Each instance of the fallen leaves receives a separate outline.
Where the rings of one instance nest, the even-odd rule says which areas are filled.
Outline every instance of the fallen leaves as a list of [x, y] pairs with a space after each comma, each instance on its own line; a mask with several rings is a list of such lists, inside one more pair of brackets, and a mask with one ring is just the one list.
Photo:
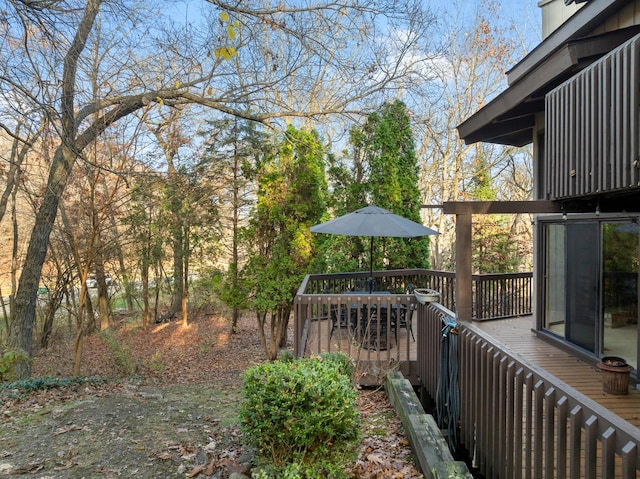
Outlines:
[[165, 451], [154, 455], [153, 457], [157, 458], [164, 461], [167, 460], [176, 460], [177, 462], [180, 460], [179, 456], [173, 454], [169, 452]]
[[188, 474], [187, 473], [187, 477], [194, 477], [198, 475], [204, 471], [206, 466], [207, 465], [202, 464], [197, 466]]
[[[129, 349], [138, 366], [137, 371], [152, 388], [117, 380], [106, 384], [88, 384], [71, 388], [46, 390], [18, 398], [8, 396], [0, 397], [3, 414], [12, 425], [11, 415], [20, 411], [49, 410], [51, 415], [57, 417], [63, 414], [64, 407], [57, 408], [69, 401], [90, 397], [92, 405], [100, 397], [134, 398], [144, 405], [170, 404], [177, 417], [190, 417], [179, 422], [173, 417], [169, 423], [174, 436], [169, 440], [165, 433], [151, 441], [143, 429], [132, 437], [129, 424], [139, 424], [156, 409], [131, 410], [132, 423], [124, 421], [125, 408], [119, 403], [99, 422], [94, 410], [85, 422], [76, 416], [69, 416], [53, 430], [48, 429], [46, 436], [60, 437], [60, 441], [68, 444], [69, 437], [99, 431], [93, 440], [101, 442], [105, 448], [114, 448], [111, 454], [118, 461], [96, 466], [96, 471], [106, 468], [126, 477], [151, 477], [152, 470], [172, 471], [167, 475], [157, 474], [153, 477], [172, 477], [177, 473], [183, 477], [199, 478], [226, 477], [233, 472], [248, 473], [239, 425], [206, 405], [214, 403], [223, 406], [228, 410], [239, 407], [238, 396], [228, 391], [239, 390], [244, 369], [265, 359], [253, 317], [242, 318], [238, 334], [229, 335], [229, 323], [223, 318], [207, 317], [194, 320], [189, 328], [182, 328], [177, 321], [154, 326], [131, 328], [125, 320], [115, 328], [119, 343]], [[360, 390], [358, 396], [358, 406], [361, 416], [361, 443], [358, 457], [350, 467], [351, 478], [357, 479], [415, 479], [423, 477], [413, 464], [410, 447], [398, 419], [383, 390]], [[112, 353], [97, 334], [86, 338], [82, 365], [83, 373], [89, 376], [107, 377], [113, 374]], [[20, 466], [0, 463], [0, 473], [10, 470], [11, 474], [49, 474], [56, 477], [70, 477], [63, 472], [84, 461], [82, 449], [67, 457], [66, 453], [58, 458], [55, 474], [52, 465], [36, 461], [37, 455]], [[71, 374], [72, 342], [67, 345], [57, 345], [39, 355], [32, 366], [36, 375], [47, 376], [49, 371], [56, 371], [64, 377]], [[197, 385], [214, 384], [221, 393], [189, 403], [189, 397], [181, 397], [185, 404], [169, 402], [171, 395], [169, 388], [180, 384]], [[6, 448], [0, 457], [19, 457]]]
[[11, 474], [24, 474], [35, 473], [41, 471], [45, 466], [41, 463], [28, 463], [11, 469]]
[[381, 390], [371, 391], [360, 391], [358, 399], [358, 405], [361, 413], [362, 425], [362, 439], [360, 452], [351, 472], [354, 477], [360, 479], [414, 479], [424, 477], [414, 465], [411, 456], [410, 448], [399, 419], [390, 405], [385, 393]]

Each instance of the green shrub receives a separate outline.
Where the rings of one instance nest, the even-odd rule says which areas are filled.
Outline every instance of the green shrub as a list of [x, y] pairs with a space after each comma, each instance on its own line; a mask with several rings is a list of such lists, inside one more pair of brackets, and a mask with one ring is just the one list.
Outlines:
[[282, 351], [280, 356], [280, 360], [284, 362], [290, 362], [295, 360], [295, 356], [291, 350], [285, 350], [283, 351]]
[[334, 457], [328, 457], [326, 458], [320, 458], [312, 464], [308, 465], [302, 464], [298, 462], [289, 463], [278, 466], [271, 464], [262, 465], [259, 469], [252, 473], [252, 479], [335, 479], [347, 477], [344, 472], [344, 460], [338, 460]]
[[101, 336], [106, 343], [110, 351], [114, 365], [120, 376], [129, 377], [134, 375], [137, 369], [137, 365], [130, 347], [125, 344], [121, 344], [113, 330], [110, 328], [100, 332]]
[[245, 372], [243, 386], [244, 400], [240, 412], [243, 431], [251, 446], [257, 448], [261, 469], [253, 476], [262, 479], [275, 478], [297, 479], [344, 478], [344, 465], [354, 457], [359, 438], [359, 414], [355, 405], [356, 391], [348, 374], [345, 374], [345, 359], [336, 355], [329, 356], [272, 362], [253, 367]]
[[6, 350], [0, 357], [0, 381], [3, 382], [7, 381], [11, 381], [15, 379], [14, 369], [16, 364], [20, 361], [30, 361], [29, 356], [25, 352], [12, 350]]
[[347, 376], [351, 379], [354, 377], [355, 371], [355, 366], [353, 360], [348, 356], [342, 353], [332, 352], [327, 352], [320, 355], [324, 360], [333, 361], [338, 368], [341, 373]]

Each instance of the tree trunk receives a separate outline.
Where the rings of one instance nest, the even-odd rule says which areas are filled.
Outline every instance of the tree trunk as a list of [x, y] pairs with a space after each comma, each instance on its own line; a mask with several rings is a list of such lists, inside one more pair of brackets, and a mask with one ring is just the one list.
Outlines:
[[7, 335], [9, 335], [12, 327], [15, 308], [15, 297], [17, 289], [17, 282], [19, 267], [19, 251], [18, 247], [19, 241], [19, 232], [17, 216], [17, 200], [16, 196], [17, 192], [15, 188], [12, 194], [11, 210], [12, 230], [12, 245], [11, 268], [10, 274], [11, 284], [11, 289], [9, 299], [9, 310], [12, 318], [7, 328]]
[[278, 339], [278, 345], [280, 349], [286, 347], [288, 338], [288, 327], [290, 318], [291, 308], [289, 307], [284, 307], [279, 311], [280, 317], [278, 323], [278, 333], [277, 331]]
[[239, 308], [235, 307], [234, 307], [232, 311], [232, 318], [231, 333], [235, 335], [238, 331], [238, 323], [240, 316], [240, 312]]
[[148, 266], [143, 268], [141, 276], [142, 285], [143, 307], [143, 325], [149, 325], [151, 321], [151, 313], [149, 293], [149, 284], [148, 271], [149, 269]]
[[[51, 231], [57, 214], [58, 206], [76, 158], [76, 138], [77, 128], [75, 116], [75, 85], [79, 58], [85, 46], [101, 4], [101, 0], [88, 0], [86, 4], [84, 14], [65, 57], [61, 87], [61, 144], [57, 149], [52, 162], [42, 202], [37, 212], [16, 294], [14, 311], [12, 311], [12, 328], [7, 342], [11, 349], [24, 352], [31, 358], [35, 319], [37, 292], [48, 247]], [[16, 362], [14, 373], [20, 379], [28, 378], [32, 374], [29, 359]]]
[[[232, 252], [231, 265], [235, 265], [232, 269], [232, 291], [238, 292], [239, 276], [239, 216], [240, 194], [238, 183], [239, 157], [237, 153], [237, 143], [234, 141], [233, 190], [232, 219]], [[237, 331], [240, 312], [238, 307], [234, 305], [232, 315], [231, 333], [236, 335]], [[236, 124], [237, 127], [237, 119]]]
[[83, 349], [83, 341], [84, 335], [81, 318], [78, 327], [74, 344], [74, 358], [73, 369], [72, 376], [80, 376], [80, 372], [81, 360]]
[[[3, 319], [5, 330], [8, 333], [10, 326], [9, 320], [9, 316], [7, 311], [3, 293], [2, 292], [1, 287], [0, 290], [0, 299], [2, 307]], [[0, 335], [0, 339], [1, 341], [1, 337]]]
[[90, 331], [92, 332], [96, 330], [96, 325], [95, 320], [96, 316], [94, 311], [94, 307], [88, 290], [87, 289], [85, 296], [84, 309], [86, 310], [86, 314], [89, 319], [86, 326], [87, 332]]
[[103, 292], [99, 284], [98, 289], [98, 313], [100, 328], [101, 331], [107, 330], [110, 326], [108, 295], [107, 290], [105, 285]]
[[55, 291], [49, 291], [49, 297], [40, 339], [40, 347], [43, 349], [47, 348], [49, 344], [49, 340], [52, 332], [55, 316], [64, 297], [65, 290], [68, 279], [68, 275], [60, 271], [59, 270], [57, 277]]
[[141, 272], [141, 283], [143, 303], [144, 307], [143, 314], [143, 325], [145, 326], [151, 323], [151, 314], [149, 296], [149, 279], [150, 257], [150, 238], [148, 237], [147, 245], [146, 243], [142, 249]]
[[[184, 242], [183, 229], [180, 225], [176, 225], [174, 230], [173, 245], [173, 256], [174, 260], [173, 265], [173, 295], [172, 299], [171, 312], [176, 313], [181, 312], [184, 292], [184, 273], [184, 257], [185, 253], [184, 248]], [[174, 212], [177, 218], [179, 216], [179, 212]]]
[[[85, 304], [90, 304], [89, 294], [85, 284], [83, 284], [80, 289], [80, 293], [78, 311], [76, 322], [77, 327], [77, 331], [74, 344], [74, 361], [72, 375], [75, 376], [79, 376], [80, 374], [81, 359], [83, 350], [84, 328], [84, 318]], [[93, 314], [90, 315], [88, 320], [93, 321]]]
[[270, 314], [270, 334], [269, 343], [268, 360], [276, 360], [278, 356], [279, 347], [278, 328], [277, 324], [278, 322], [278, 312], [276, 309], [275, 313], [273, 310]]
[[188, 285], [189, 263], [189, 231], [190, 230], [186, 229], [184, 236], [183, 263], [184, 265], [184, 271], [182, 277], [182, 287], [180, 288], [182, 291], [181, 305], [182, 319], [182, 324], [185, 328], [188, 324]]
[[261, 341], [265, 355], [269, 359], [276, 359], [270, 357], [270, 348], [269, 348], [264, 328], [266, 323], [266, 317], [267, 313], [265, 312], [256, 311], [256, 317]]
[[97, 239], [96, 257], [93, 262], [95, 269], [98, 298], [98, 318], [100, 329], [100, 331], [104, 331], [110, 327], [108, 296], [108, 287], [106, 283], [106, 276], [104, 270], [104, 265], [102, 253], [102, 243], [99, 232], [97, 232]]
[[[33, 332], [35, 321], [37, 292], [39, 285], [43, 264], [45, 259], [52, 227], [57, 213], [59, 201], [66, 185], [75, 158], [73, 152], [63, 144], [56, 153], [51, 167], [51, 171], [41, 205], [36, 214], [34, 225], [27, 250], [26, 257], [19, 281], [12, 314], [12, 326], [8, 341], [10, 349], [24, 352], [30, 357], [32, 353]], [[29, 361], [20, 361], [16, 364], [14, 372], [19, 379], [30, 378], [31, 368]]]

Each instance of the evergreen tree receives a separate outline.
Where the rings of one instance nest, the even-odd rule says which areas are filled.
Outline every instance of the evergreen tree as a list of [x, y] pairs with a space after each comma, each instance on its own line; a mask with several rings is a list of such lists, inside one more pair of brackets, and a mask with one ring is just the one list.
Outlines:
[[[397, 100], [391, 103], [385, 103], [379, 111], [370, 114], [362, 127], [352, 129], [350, 136], [353, 163], [350, 169], [343, 165], [333, 164], [329, 171], [333, 189], [342, 204], [333, 207], [335, 217], [372, 203], [413, 221], [420, 223], [421, 196], [418, 187], [418, 175], [419, 171], [410, 118], [404, 102]], [[429, 237], [417, 238], [378, 238], [374, 252], [374, 269], [429, 268]], [[369, 260], [368, 239], [362, 238], [345, 240], [336, 236], [323, 240], [324, 261], [328, 271], [347, 271], [367, 267]]]
[[265, 133], [261, 131], [256, 123], [236, 118], [209, 122], [209, 127], [204, 134], [207, 138], [206, 152], [202, 163], [207, 165], [211, 181], [219, 186], [216, 193], [220, 204], [220, 220], [222, 229], [228, 232], [230, 239], [226, 245], [230, 259], [229, 265], [221, 283], [219, 293], [223, 302], [232, 309], [231, 332], [236, 333], [241, 310], [249, 306], [246, 294], [246, 287], [242, 282], [240, 272], [247, 255], [241, 244], [240, 237], [241, 229], [246, 226], [248, 219], [248, 210], [255, 201], [256, 189], [255, 178], [256, 172], [264, 157], [270, 154], [273, 148]]
[[[276, 154], [266, 160], [258, 172], [258, 201], [244, 235], [251, 255], [243, 270], [243, 277], [250, 289], [248, 293], [257, 316], [258, 324], [265, 352], [269, 359], [276, 359], [280, 347], [286, 344], [288, 323], [296, 292], [306, 274], [310, 272], [315, 254], [315, 238], [309, 231], [310, 226], [320, 221], [325, 211], [326, 185], [324, 174], [324, 149], [316, 133], [298, 130], [290, 126]], [[266, 326], [270, 331], [270, 342], [267, 341]]]
[[[473, 270], [478, 273], [500, 273], [517, 272], [519, 264], [519, 256], [517, 252], [517, 240], [513, 236], [509, 224], [508, 217], [504, 215], [477, 215], [474, 219], [472, 252]], [[476, 159], [470, 191], [471, 199], [478, 201], [493, 201], [497, 199], [498, 193], [497, 189], [493, 184], [490, 168], [484, 156], [480, 154]]]

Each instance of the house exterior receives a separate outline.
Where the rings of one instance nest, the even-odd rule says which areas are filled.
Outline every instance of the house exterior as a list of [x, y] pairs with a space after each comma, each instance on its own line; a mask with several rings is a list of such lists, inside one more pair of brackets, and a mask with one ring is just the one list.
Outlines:
[[640, 218], [640, 0], [542, 0], [543, 41], [507, 73], [508, 88], [458, 127], [459, 135], [466, 143], [485, 142], [520, 146], [532, 144], [534, 157], [534, 201], [554, 203], [556, 212], [536, 215], [535, 255], [536, 331], [539, 336], [593, 363], [605, 356], [621, 356], [637, 369], [640, 356], [638, 346], [640, 331], [638, 326], [639, 308]]

